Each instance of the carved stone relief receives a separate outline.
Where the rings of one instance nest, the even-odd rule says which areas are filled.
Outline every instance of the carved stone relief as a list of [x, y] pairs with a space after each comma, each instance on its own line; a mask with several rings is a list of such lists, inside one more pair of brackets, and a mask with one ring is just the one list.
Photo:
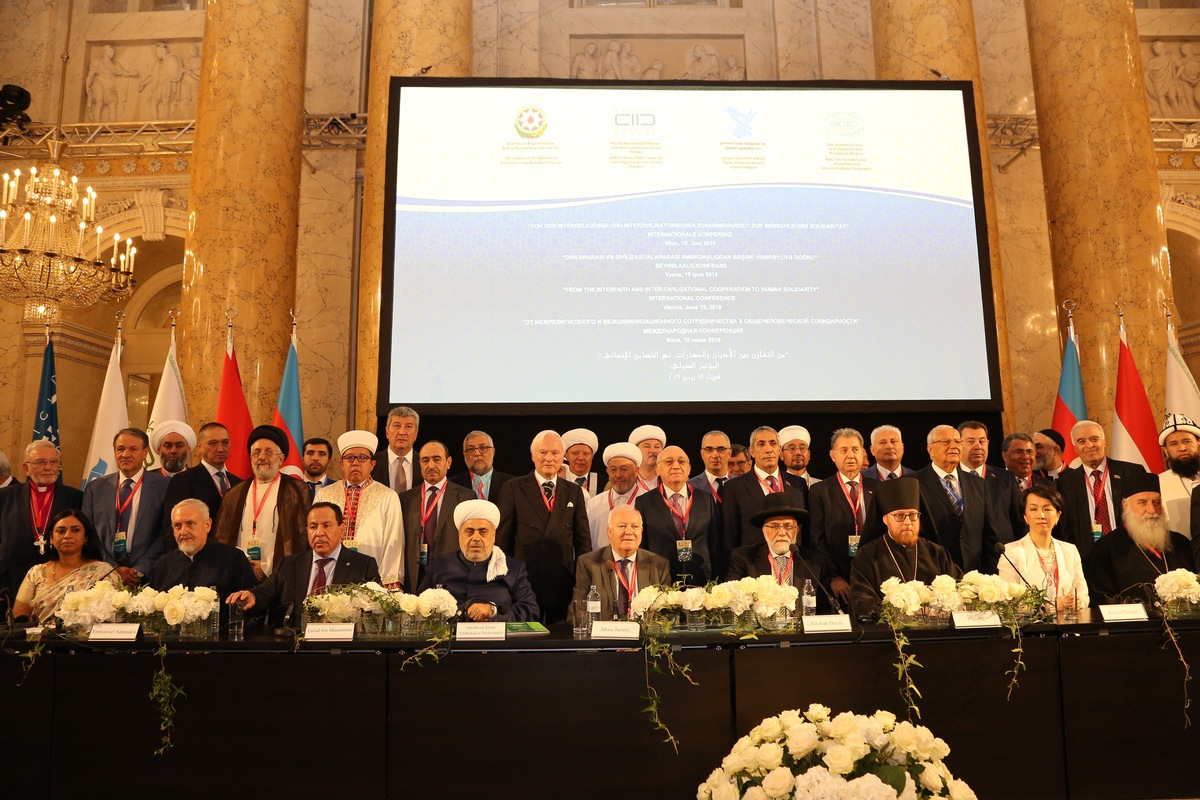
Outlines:
[[92, 122], [189, 119], [195, 116], [200, 67], [200, 45], [198, 41], [158, 41], [154, 42], [104, 42], [91, 45], [88, 51], [88, 65], [83, 87], [85, 120]]
[[634, 80], [661, 80], [746, 81], [744, 40], [740, 37], [697, 39], [693, 38], [639, 36], [619, 37], [605, 36], [571, 36], [570, 77], [577, 79]]
[[1200, 118], [1200, 41], [1157, 39], [1143, 45], [1144, 75], [1149, 109], [1151, 117], [1170, 118]]

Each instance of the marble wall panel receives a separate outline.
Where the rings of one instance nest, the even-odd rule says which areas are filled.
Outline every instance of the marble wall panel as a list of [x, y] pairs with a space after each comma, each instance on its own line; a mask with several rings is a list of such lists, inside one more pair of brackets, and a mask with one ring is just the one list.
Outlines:
[[3, 82], [24, 87], [31, 95], [31, 103], [26, 113], [34, 120], [53, 120], [56, 112], [57, 79], [63, 42], [66, 6], [65, 0], [4, 0], [0, 5], [0, 30], [10, 33], [21, 30], [22, 36], [8, 35], [0, 37], [0, 75], [4, 75]]
[[1023, 0], [976, 0], [973, 4], [978, 45], [981, 79], [986, 111], [990, 114], [1025, 115], [1034, 114], [1034, 94]]
[[872, 36], [870, 0], [814, 0], [816, 7], [817, 29], [820, 63], [820, 79], [870, 80], [875, 78], [875, 59]]
[[497, 74], [502, 77], [532, 77], [538, 74], [539, 49], [538, 34], [539, 0], [497, 0], [497, 28], [495, 38]]
[[499, 0], [473, 0], [472, 23], [473, 77], [496, 77], [498, 73], [497, 57]]
[[21, 474], [17, 465], [20, 461], [20, 449], [29, 441], [32, 428], [26, 430], [24, 410], [26, 391], [26, 358], [25, 335], [21, 325], [23, 308], [13, 303], [0, 303], [0, 358], [0, 450], [8, 456], [17, 475]]
[[774, 7], [777, 59], [778, 80], [814, 80], [820, 77], [819, 51], [817, 33], [816, 6], [817, 0], [775, 0]]
[[322, 0], [310, 4], [308, 32], [307, 71], [305, 90], [305, 108], [308, 113], [345, 113], [360, 109], [360, 94], [363, 75], [363, 0]]
[[353, 151], [321, 151], [307, 154], [314, 171], [304, 169], [301, 174], [295, 304], [298, 310], [298, 353], [305, 436], [320, 436], [335, 441], [337, 435], [354, 426], [349, 375], [349, 359], [354, 330], [351, 297], [353, 289], [351, 235], [355, 225], [354, 210], [358, 188], [355, 181], [356, 155]]

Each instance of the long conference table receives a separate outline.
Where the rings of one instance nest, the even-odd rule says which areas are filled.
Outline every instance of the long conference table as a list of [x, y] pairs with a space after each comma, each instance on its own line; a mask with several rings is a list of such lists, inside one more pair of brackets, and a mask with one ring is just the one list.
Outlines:
[[[678, 755], [646, 719], [644, 654], [632, 643], [574, 640], [566, 628], [544, 637], [454, 644], [438, 663], [403, 664], [417, 646], [400, 640], [315, 644], [248, 630], [246, 641], [168, 642], [166, 668], [187, 695], [178, 700], [172, 751], [155, 757], [160, 738], [158, 714], [148, 695], [158, 662], [155, 643], [94, 643], [51, 640], [20, 686], [28, 645], [13, 633], [0, 644], [0, 697], [4, 711], [0, 797], [284, 797], [449, 798], [568, 797], [690, 798], [738, 738], [766, 716], [815, 703], [866, 714], [883, 708], [905, 717], [895, 669], [896, 653], [890, 629], [869, 625], [849, 633], [763, 635], [749, 640], [718, 632], [672, 635], [678, 661], [690, 665], [696, 686], [676, 677], [652, 674], [664, 721], [680, 741]], [[922, 630], [909, 632], [922, 722], [951, 746], [947, 766], [982, 798], [1176, 798], [1200, 796], [1200, 703], [1190, 709], [1194, 724], [1184, 728], [1184, 669], [1158, 622], [1093, 623], [1085, 612], [1082, 622], [1026, 628], [1020, 685], [1005, 699], [1014, 643], [1005, 630]], [[1200, 675], [1200, 620], [1174, 622], [1184, 656]]]

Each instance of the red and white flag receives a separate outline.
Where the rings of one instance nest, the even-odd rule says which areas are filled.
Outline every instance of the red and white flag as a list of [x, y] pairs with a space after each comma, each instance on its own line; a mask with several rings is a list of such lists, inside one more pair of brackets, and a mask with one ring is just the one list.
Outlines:
[[1120, 330], [1120, 344], [1114, 417], [1111, 441], [1111, 454], [1113, 458], [1139, 464], [1152, 473], [1160, 473], [1165, 469], [1157, 437], [1158, 430], [1143, 383], [1126, 339], [1123, 321]]
[[215, 420], [227, 428], [230, 439], [230, 450], [226, 463], [226, 470], [241, 478], [248, 479], [253, 475], [248, 452], [248, 438], [253, 428], [240, 376], [234, 345], [231, 322], [227, 338], [227, 344], [218, 398]]

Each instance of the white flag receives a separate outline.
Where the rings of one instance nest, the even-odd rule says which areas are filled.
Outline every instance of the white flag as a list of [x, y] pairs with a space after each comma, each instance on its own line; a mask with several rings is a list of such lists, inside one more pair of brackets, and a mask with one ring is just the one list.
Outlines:
[[1165, 414], [1181, 414], [1195, 421], [1200, 419], [1200, 392], [1190, 370], [1185, 362], [1179, 347], [1174, 326], [1168, 326], [1165, 392]]
[[129, 426], [129, 417], [120, 365], [120, 334], [114, 344], [105, 378], [85, 467], [81, 488], [85, 488], [89, 480], [116, 472], [113, 441], [118, 431]]
[[[173, 420], [187, 423], [188, 419], [184, 389], [177, 359], [175, 338], [172, 332], [172, 338], [156, 396], [149, 418], [146, 431], [151, 437], [156, 426], [162, 422]], [[151, 449], [146, 460], [146, 469], [153, 470], [162, 466], [157, 453]]]

